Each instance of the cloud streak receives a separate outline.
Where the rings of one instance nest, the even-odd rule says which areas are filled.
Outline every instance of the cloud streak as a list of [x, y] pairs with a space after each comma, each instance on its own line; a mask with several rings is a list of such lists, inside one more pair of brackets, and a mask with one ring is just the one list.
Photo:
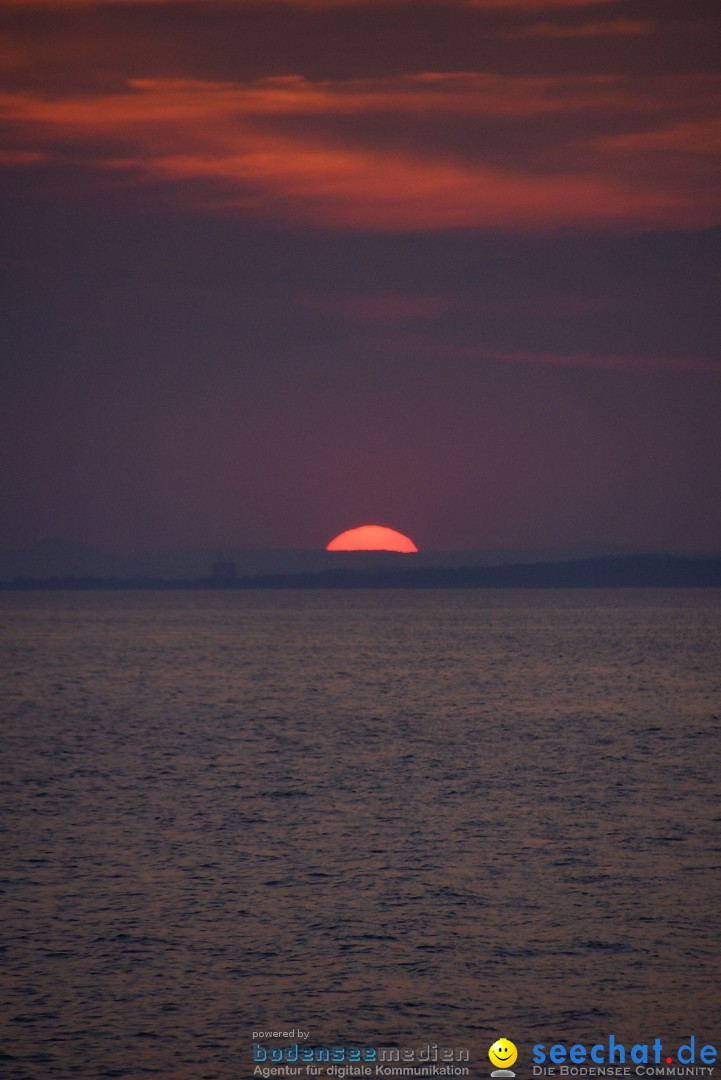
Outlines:
[[536, 351], [532, 349], [498, 349], [490, 347], [465, 345], [443, 340], [407, 336], [386, 339], [385, 348], [389, 355], [411, 355], [415, 357], [442, 357], [450, 361], [493, 362], [512, 365], [523, 364], [546, 367], [576, 368], [646, 373], [650, 374], [668, 372], [721, 374], [721, 361], [711, 357], [631, 354], [595, 352]]
[[648, 20], [620, 18], [619, 19], [583, 22], [575, 24], [552, 22], [534, 22], [512, 30], [500, 31], [498, 36], [513, 40], [519, 40], [531, 38], [548, 39], [607, 37], [645, 36], [654, 32], [656, 24]]

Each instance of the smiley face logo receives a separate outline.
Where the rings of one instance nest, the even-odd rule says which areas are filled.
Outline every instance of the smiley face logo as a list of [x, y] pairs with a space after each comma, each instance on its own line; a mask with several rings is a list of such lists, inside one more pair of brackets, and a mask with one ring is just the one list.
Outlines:
[[517, 1060], [517, 1050], [515, 1045], [509, 1040], [505, 1038], [499, 1038], [489, 1049], [489, 1058], [491, 1062], [496, 1068], [507, 1069], [511, 1067]]

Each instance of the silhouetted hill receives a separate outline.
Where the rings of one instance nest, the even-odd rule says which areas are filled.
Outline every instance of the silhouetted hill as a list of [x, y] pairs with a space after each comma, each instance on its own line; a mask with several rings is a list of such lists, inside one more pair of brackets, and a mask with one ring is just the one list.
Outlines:
[[639, 549], [638, 545], [577, 543], [537, 549], [424, 550], [411, 555], [380, 551], [360, 552], [330, 552], [319, 549], [278, 549], [258, 550], [235, 548], [226, 544], [219, 547], [181, 550], [167, 549], [120, 554], [114, 554], [83, 544], [60, 539], [42, 541], [24, 548], [0, 549], [0, 581], [23, 579], [77, 578], [183, 580], [196, 580], [210, 573], [211, 566], [219, 558], [234, 562], [239, 577], [318, 573], [338, 568], [364, 570], [480, 567], [520, 564], [562, 562], [596, 558], [631, 556], [642, 554], [660, 556], [707, 557], [721, 552], [676, 550]]
[[227, 579], [207, 577], [188, 581], [145, 577], [127, 578], [81, 577], [17, 578], [0, 586], [5, 589], [216, 589], [379, 589], [494, 588], [580, 588], [721, 587], [721, 557], [689, 558], [670, 556], [620, 556], [547, 563], [535, 563], [466, 567], [440, 567], [334, 568], [322, 571], [291, 574], [268, 574]]

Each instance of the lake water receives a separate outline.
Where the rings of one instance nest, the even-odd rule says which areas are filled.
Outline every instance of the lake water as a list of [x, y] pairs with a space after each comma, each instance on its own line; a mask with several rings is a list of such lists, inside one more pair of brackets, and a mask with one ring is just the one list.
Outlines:
[[253, 1075], [252, 1031], [302, 1026], [312, 1044], [418, 1047], [427, 1043], [470, 1049], [471, 1077], [488, 1075], [487, 1046], [502, 1033], [519, 1045], [518, 1077], [529, 1077], [533, 1043], [627, 1041], [721, 1043], [721, 736], [721, 591], [488, 591], [422, 592], [0, 593], [4, 735], [4, 1017], [0, 1073], [7, 1080], [163, 1076], [184, 1080], [242, 1080]]

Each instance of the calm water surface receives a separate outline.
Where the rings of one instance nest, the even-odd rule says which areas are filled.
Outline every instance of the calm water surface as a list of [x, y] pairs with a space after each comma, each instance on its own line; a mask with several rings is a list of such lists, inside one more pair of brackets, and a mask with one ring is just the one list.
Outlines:
[[13, 1079], [165, 1076], [238, 1080], [251, 1075], [252, 1030], [301, 1024], [316, 1043], [417, 1046], [429, 1042], [470, 1048], [473, 1076], [487, 1075], [487, 1045], [502, 1033], [519, 1044], [519, 1078], [529, 1077], [529, 1048], [535, 1042], [668, 1039], [721, 1043], [721, 739], [721, 593], [678, 591], [561, 591], [2, 594], [3, 829], [4, 1015], [0, 1075]]

